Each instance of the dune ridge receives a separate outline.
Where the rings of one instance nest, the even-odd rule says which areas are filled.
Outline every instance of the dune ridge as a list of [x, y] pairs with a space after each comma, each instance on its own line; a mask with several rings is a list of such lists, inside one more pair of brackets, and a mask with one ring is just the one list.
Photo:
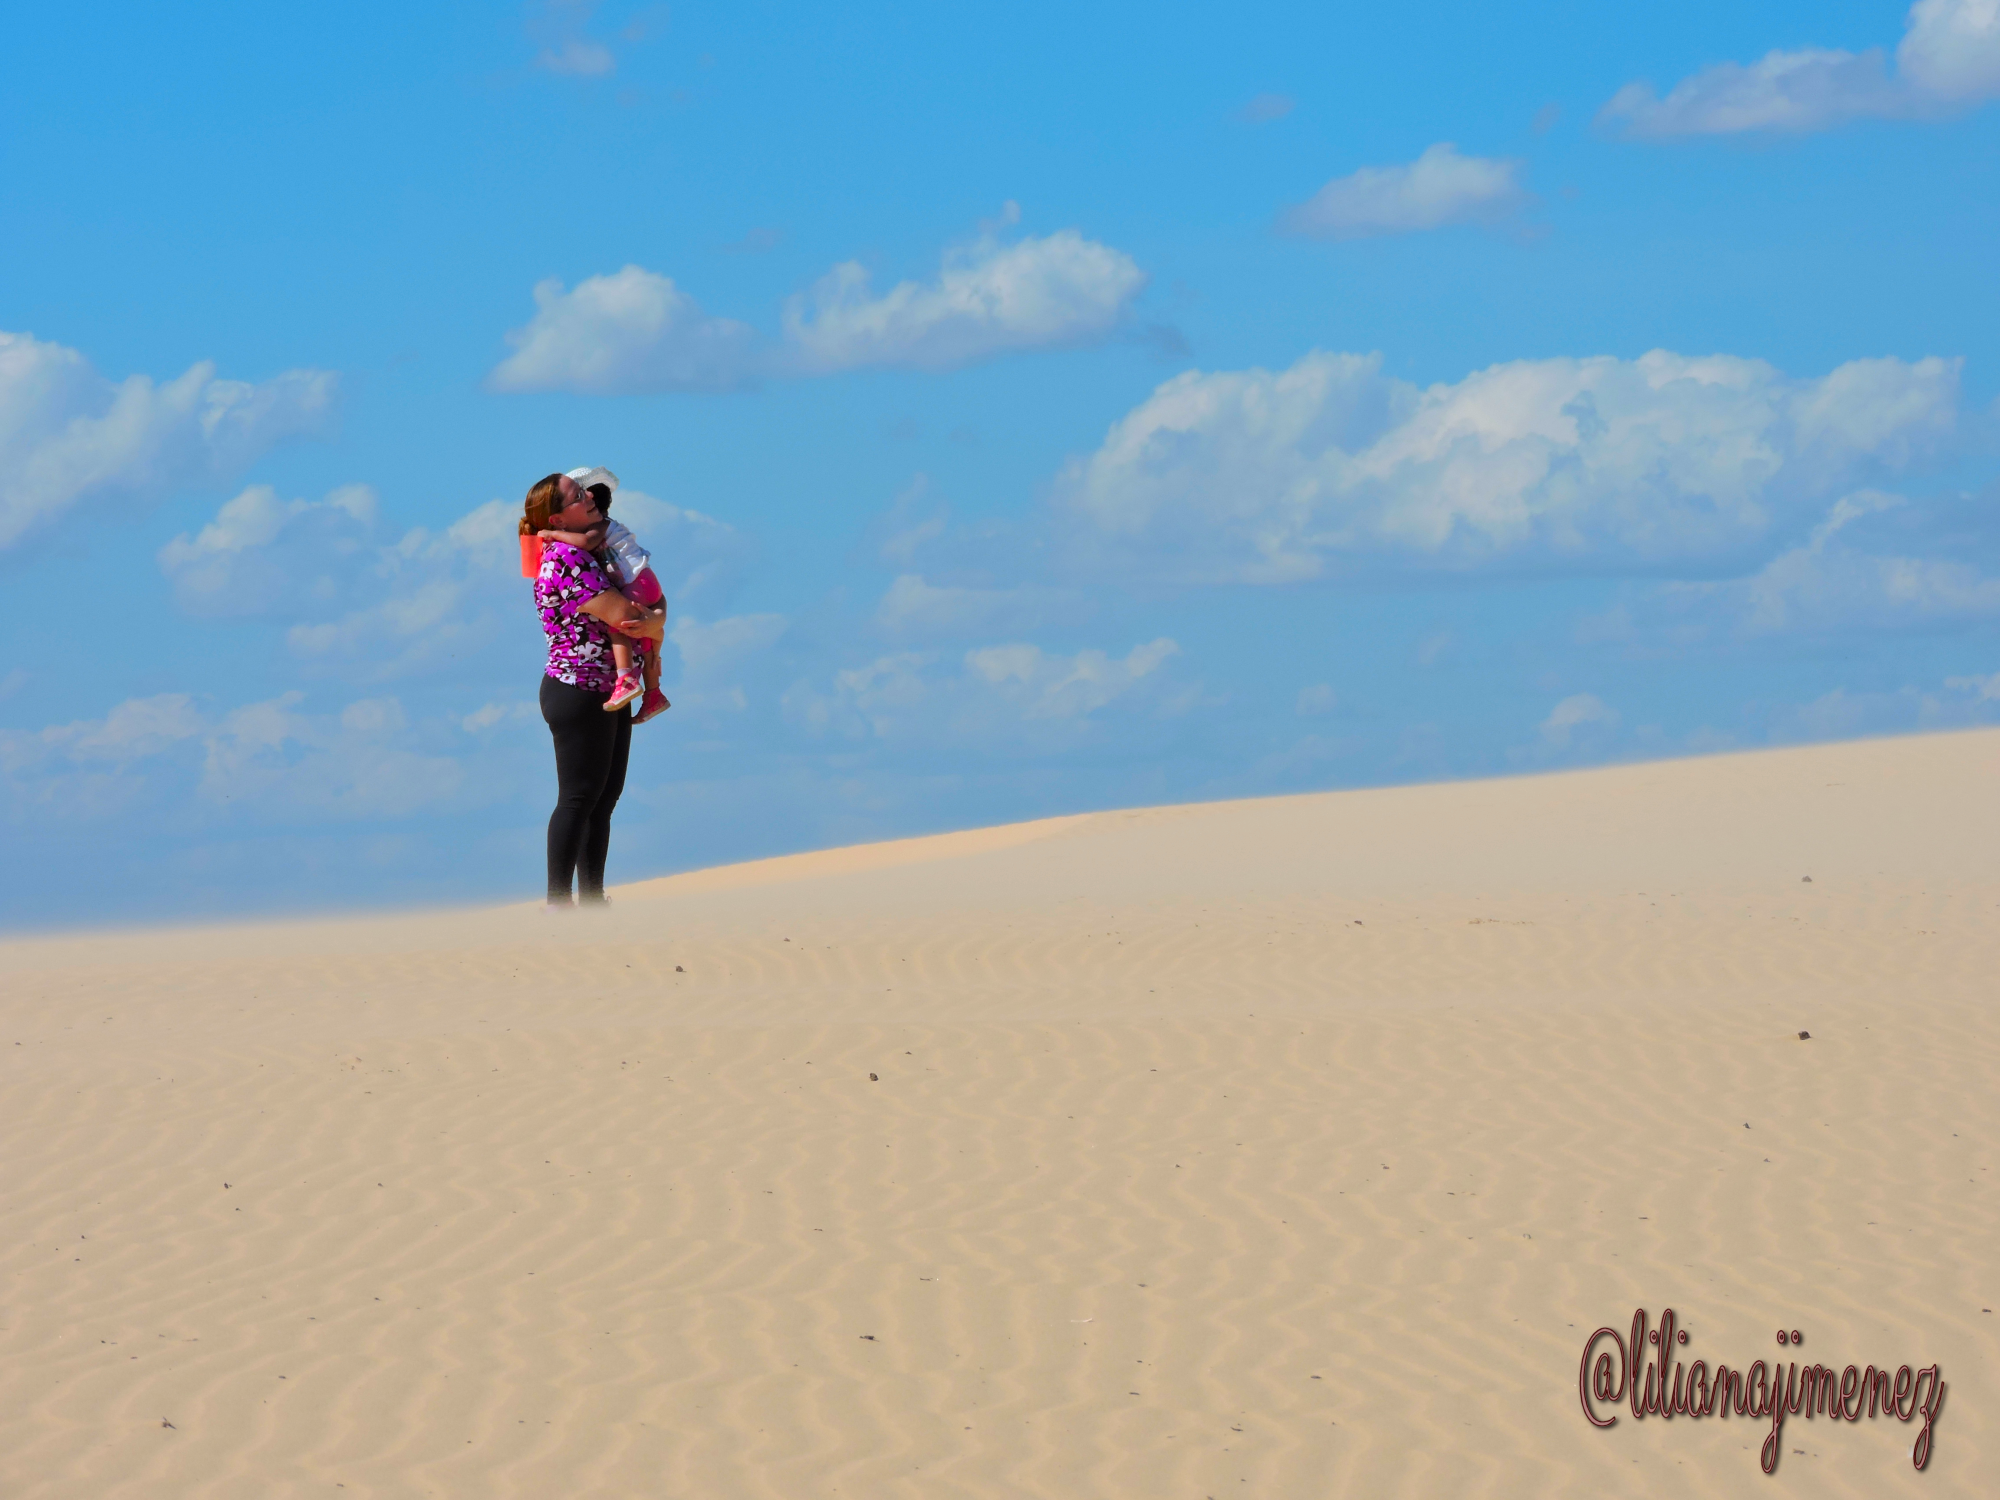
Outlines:
[[[0, 1244], [0, 1492], [12, 1496], [1188, 1496], [1982, 1493], [1993, 1468], [2000, 1217], [1993, 1203], [2000, 733], [1980, 730], [1521, 778], [1086, 815], [701, 872], [622, 887], [608, 915], [493, 910], [0, 942], [6, 1237]], [[1950, 1390], [1926, 1473], [1910, 1469], [1912, 1427], [1792, 1420], [1776, 1476], [1759, 1472], [1757, 1422], [1584, 1422], [1576, 1364], [1590, 1330], [1672, 1305], [1707, 1359], [1779, 1358], [1773, 1329], [1801, 1327], [1813, 1358], [1941, 1365]]]

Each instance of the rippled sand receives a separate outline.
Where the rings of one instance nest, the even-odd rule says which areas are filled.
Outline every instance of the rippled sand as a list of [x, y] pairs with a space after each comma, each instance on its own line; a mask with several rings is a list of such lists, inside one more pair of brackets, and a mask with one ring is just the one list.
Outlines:
[[[674, 877], [622, 889], [612, 915], [547, 919], [531, 908], [0, 943], [0, 1496], [137, 1497], [1141, 1497], [1987, 1494], [2000, 1467], [2000, 1218], [1995, 1208], [2000, 959], [2000, 734], [1981, 731], [1511, 780], [1094, 815]], [[1910, 1426], [1791, 1421], [1775, 1478], [1758, 1471], [1758, 1421], [1586, 1424], [1576, 1394], [1584, 1339], [1641, 1307], [1677, 1309], [1696, 1358], [1775, 1359], [1774, 1329], [1799, 1327], [1818, 1360], [1941, 1365], [1949, 1391], [1927, 1474], [1910, 1470]]]

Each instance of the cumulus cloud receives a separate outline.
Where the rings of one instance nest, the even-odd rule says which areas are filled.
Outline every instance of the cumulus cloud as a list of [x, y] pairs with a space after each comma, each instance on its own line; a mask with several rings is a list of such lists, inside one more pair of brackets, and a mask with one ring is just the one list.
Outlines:
[[1769, 714], [1766, 727], [1768, 738], [1775, 742], [1822, 740], [1876, 734], [1954, 729], [1994, 723], [2000, 719], [2000, 695], [1989, 691], [1993, 678], [1977, 676], [1953, 676], [1938, 685], [1909, 684], [1887, 691], [1835, 689], [1807, 702], [1778, 705]]
[[547, 278], [533, 289], [538, 312], [528, 325], [506, 335], [515, 352], [491, 372], [490, 385], [501, 391], [570, 390], [594, 394], [646, 391], [728, 390], [754, 381], [761, 360], [754, 331], [746, 324], [709, 315], [669, 278], [629, 264], [615, 274], [587, 278], [567, 292], [558, 278]]
[[1070, 601], [1056, 591], [1031, 585], [1000, 588], [931, 582], [920, 574], [907, 573], [896, 576], [876, 608], [876, 625], [891, 636], [929, 640], [969, 636], [1029, 628], [1053, 616], [1074, 614]]
[[484, 734], [503, 724], [511, 725], [535, 722], [540, 718], [537, 705], [525, 699], [490, 701], [460, 720], [460, 729], [469, 734]]
[[357, 700], [335, 715], [317, 716], [300, 712], [303, 694], [293, 692], [230, 712], [207, 734], [200, 794], [213, 803], [257, 803], [275, 822], [330, 817], [368, 819], [406, 817], [449, 801], [463, 788], [463, 769], [453, 757], [422, 753], [406, 743], [407, 718], [396, 698]]
[[125, 701], [111, 709], [103, 719], [48, 727], [36, 732], [9, 732], [0, 742], [0, 753], [10, 768], [24, 767], [58, 757], [80, 763], [123, 764], [153, 756], [201, 733], [204, 723], [189, 694], [163, 694]]
[[667, 637], [679, 654], [682, 669], [674, 700], [682, 708], [692, 710], [717, 709], [740, 711], [749, 707], [749, 697], [740, 681], [732, 680], [781, 640], [790, 623], [787, 617], [769, 612], [725, 617], [706, 624], [685, 614], [671, 624]]
[[494, 499], [440, 530], [419, 527], [384, 536], [373, 489], [350, 484], [319, 500], [283, 500], [270, 487], [255, 486], [222, 505], [213, 520], [192, 536], [183, 533], [161, 549], [158, 560], [182, 607], [193, 613], [265, 619], [284, 627], [285, 639], [295, 658], [361, 680], [398, 676], [470, 654], [501, 635], [508, 605], [517, 604], [515, 526], [518, 504]]
[[52, 815], [66, 822], [107, 816], [141, 801], [147, 782], [134, 768], [188, 745], [197, 745], [206, 725], [192, 698], [185, 694], [163, 694], [120, 702], [101, 719], [49, 726], [35, 731], [0, 730], [0, 816], [16, 822], [35, 815]]
[[1410, 164], [1365, 168], [1326, 183], [1312, 198], [1288, 211], [1279, 222], [1284, 232], [1312, 238], [1343, 239], [1406, 233], [1468, 223], [1492, 224], [1519, 211], [1529, 199], [1518, 178], [1524, 165], [1521, 161], [1461, 156], [1450, 141], [1431, 146]]
[[[633, 529], [652, 554], [653, 565], [675, 610], [710, 611], [724, 607], [754, 559], [755, 550], [749, 538], [728, 523], [709, 514], [659, 498], [628, 485], [620, 488], [613, 506], [619, 519]], [[518, 504], [509, 507], [507, 525], [510, 546]]]
[[320, 501], [282, 500], [271, 486], [257, 484], [224, 503], [213, 520], [194, 535], [180, 534], [161, 549], [157, 559], [183, 609], [202, 614], [256, 614], [292, 600], [301, 606], [336, 595], [341, 564], [363, 548], [376, 513], [376, 493], [366, 485], [342, 486]]
[[1661, 588], [1619, 634], [1662, 628], [1678, 639], [1696, 638], [1716, 629], [1751, 635], [1791, 632], [1829, 633], [1916, 628], [2000, 618], [2000, 578], [1945, 538], [1932, 538], [1929, 548], [1908, 546], [1922, 537], [1887, 531], [1880, 522], [1902, 518], [1913, 506], [1904, 496], [1865, 489], [1839, 498], [1801, 546], [1786, 550], [1747, 577], [1717, 582], [1672, 583]]
[[578, 77], [603, 77], [615, 71], [616, 59], [609, 45], [586, 34], [586, 28], [596, 9], [596, 0], [542, 0], [542, 4], [532, 7], [525, 23], [530, 37], [539, 46], [533, 65], [543, 70], [560, 75]]
[[1955, 430], [1959, 363], [1942, 359], [1854, 361], [1817, 380], [1791, 378], [1759, 360], [1654, 352], [1632, 361], [1606, 357], [1509, 362], [1427, 389], [1383, 375], [1379, 357], [1312, 352], [1284, 371], [1188, 372], [1167, 382], [1112, 427], [1099, 450], [1064, 466], [1051, 496], [1074, 562], [1142, 569], [1168, 581], [1284, 583], [1367, 567], [1461, 572], [1495, 568], [1614, 572], [1738, 567], [1856, 478], [1909, 465], [1940, 447]]
[[1264, 92], [1252, 97], [1239, 111], [1239, 117], [1246, 122], [1260, 124], [1282, 119], [1291, 114], [1295, 106], [1295, 101], [1291, 96], [1280, 93]]
[[747, 324], [708, 314], [668, 277], [631, 264], [613, 275], [590, 277], [568, 291], [553, 277], [533, 289], [538, 311], [529, 324], [506, 335], [515, 351], [490, 374], [489, 384], [502, 391], [570, 390], [589, 394], [736, 389], [768, 376], [808, 376], [864, 367], [952, 368], [1009, 352], [1089, 343], [1107, 337], [1123, 323], [1147, 278], [1127, 255], [1068, 230], [1006, 242], [996, 236], [1019, 216], [1012, 203], [971, 245], [948, 251], [935, 280], [905, 281], [878, 296], [866, 269], [855, 261], [838, 265], [784, 307], [782, 347], [768, 346]]
[[1177, 643], [1164, 637], [1134, 648], [1122, 659], [1115, 659], [1098, 650], [1085, 650], [1070, 658], [1048, 653], [1032, 643], [989, 647], [968, 652], [965, 660], [970, 674], [1008, 693], [1028, 718], [1072, 718], [1092, 712], [1119, 697], [1180, 651]]
[[949, 507], [941, 500], [933, 498], [931, 480], [926, 473], [918, 472], [896, 496], [889, 509], [872, 527], [873, 534], [879, 541], [879, 554], [885, 560], [904, 568], [912, 567], [918, 553], [944, 535], [949, 517]]
[[1135, 697], [1180, 649], [1173, 640], [1162, 638], [1132, 648], [1122, 659], [1091, 648], [1066, 656], [1025, 642], [976, 648], [955, 659], [924, 652], [897, 652], [836, 674], [829, 690], [801, 681], [784, 696], [786, 718], [810, 735], [995, 750], [1029, 743], [1046, 747], [1074, 742], [1089, 733], [1091, 716], [1117, 701]]
[[1899, 74], [1912, 85], [1939, 100], [1972, 101], [2000, 95], [2000, 0], [1917, 0], [1907, 17], [1906, 34], [1897, 52]]
[[1583, 729], [1594, 726], [1606, 730], [1615, 728], [1619, 721], [1618, 713], [1593, 694], [1579, 693], [1559, 701], [1538, 728], [1543, 746], [1553, 750], [1569, 750]]
[[0, 549], [16, 543], [30, 528], [51, 522], [75, 506], [114, 502], [145, 503], [181, 488], [226, 480], [280, 441], [325, 432], [333, 416], [338, 379], [329, 372], [295, 369], [262, 384], [219, 379], [211, 362], [198, 363], [176, 378], [160, 383], [140, 374], [115, 383], [98, 373], [78, 351], [24, 334], [0, 333]]
[[858, 262], [842, 263], [787, 306], [783, 322], [795, 367], [813, 373], [872, 366], [948, 369], [1011, 351], [1080, 344], [1102, 339], [1116, 329], [1147, 278], [1125, 253], [1068, 231], [1004, 243], [988, 234], [968, 247], [947, 253], [937, 278], [927, 282], [905, 281], [877, 296], [868, 273]]
[[1968, 694], [1980, 702], [2000, 702], [2000, 672], [1985, 675], [1947, 677], [1945, 685], [1949, 690]]
[[1772, 51], [1751, 65], [1728, 62], [1712, 65], [1679, 82], [1662, 98], [1648, 82], [1629, 83], [1600, 111], [1599, 122], [1647, 139], [1760, 131], [1803, 134], [1862, 118], [1931, 115], [2000, 95], [2000, 0], [1918, 0], [1909, 12], [1893, 70], [1880, 47], [1858, 52], [1820, 48]]
[[[281, 625], [293, 657], [327, 671], [362, 680], [387, 679], [458, 662], [516, 637], [523, 604], [515, 535], [520, 502], [496, 499], [474, 507], [448, 526], [385, 532], [371, 488], [350, 484], [319, 500], [283, 499], [267, 486], [254, 486], [223, 504], [210, 522], [193, 535], [182, 534], [160, 550], [159, 563], [181, 605], [192, 613], [261, 618]], [[721, 603], [750, 554], [742, 536], [722, 521], [627, 486], [616, 497], [616, 512], [654, 553], [656, 569], [676, 610]]]
[[591, 77], [609, 75], [615, 68], [615, 58], [610, 48], [604, 44], [585, 37], [572, 36], [539, 51], [535, 60], [536, 67], [561, 75]]
[[10, 807], [17, 812], [41, 806], [69, 815], [101, 816], [161, 795], [192, 795], [213, 809], [254, 810], [264, 820], [283, 822], [322, 818], [398, 818], [424, 811], [459, 794], [464, 773], [456, 760], [417, 749], [401, 702], [394, 698], [357, 699], [335, 713], [313, 715], [302, 710], [303, 694], [292, 692], [216, 715], [203, 711], [189, 694], [164, 694], [124, 701], [101, 718], [28, 731], [0, 731], [0, 764]]

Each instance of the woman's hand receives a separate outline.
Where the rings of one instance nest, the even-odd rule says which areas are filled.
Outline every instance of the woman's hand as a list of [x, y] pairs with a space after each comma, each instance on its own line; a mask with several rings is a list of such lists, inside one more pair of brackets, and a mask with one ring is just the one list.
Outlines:
[[623, 619], [612, 622], [615, 629], [630, 637], [650, 639], [658, 643], [663, 643], [667, 610], [663, 607], [640, 613], [637, 618]]

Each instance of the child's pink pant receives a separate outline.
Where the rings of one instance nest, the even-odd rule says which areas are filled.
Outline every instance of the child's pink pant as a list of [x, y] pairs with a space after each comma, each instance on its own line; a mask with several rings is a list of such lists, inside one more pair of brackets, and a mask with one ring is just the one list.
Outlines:
[[[643, 569], [624, 591], [633, 601], [649, 609], [658, 606], [664, 602], [663, 590], [653, 570], [649, 567]], [[633, 648], [636, 656], [658, 649], [650, 638], [628, 637], [627, 641]]]

